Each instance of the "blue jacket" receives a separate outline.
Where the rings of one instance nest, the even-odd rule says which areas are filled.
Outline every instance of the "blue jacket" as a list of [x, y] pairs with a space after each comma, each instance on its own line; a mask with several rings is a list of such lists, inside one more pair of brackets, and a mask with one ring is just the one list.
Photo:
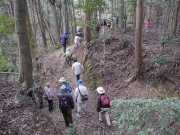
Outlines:
[[69, 33], [64, 33], [60, 38], [60, 43], [62, 44], [66, 44], [67, 40], [67, 34]]

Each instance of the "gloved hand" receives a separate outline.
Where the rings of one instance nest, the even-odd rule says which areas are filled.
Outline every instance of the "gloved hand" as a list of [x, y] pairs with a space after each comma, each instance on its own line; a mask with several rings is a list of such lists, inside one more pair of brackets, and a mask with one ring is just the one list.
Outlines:
[[76, 101], [77, 103], [77, 98]]

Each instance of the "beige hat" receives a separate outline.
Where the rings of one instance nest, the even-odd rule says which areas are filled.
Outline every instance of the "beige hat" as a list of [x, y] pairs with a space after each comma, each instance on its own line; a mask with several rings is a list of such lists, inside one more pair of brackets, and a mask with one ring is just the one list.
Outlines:
[[101, 94], [105, 93], [105, 89], [104, 91], [103, 87], [98, 87], [97, 90], [98, 93]]
[[61, 77], [59, 81], [62, 82], [66, 82], [65, 78], [63, 77]]

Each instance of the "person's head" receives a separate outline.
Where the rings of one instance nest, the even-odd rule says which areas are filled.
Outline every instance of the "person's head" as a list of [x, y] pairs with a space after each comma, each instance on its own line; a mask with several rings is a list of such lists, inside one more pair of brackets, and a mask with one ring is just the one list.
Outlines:
[[50, 87], [50, 82], [47, 82], [45, 86], [48, 87]]
[[61, 91], [66, 91], [66, 86], [64, 85], [61, 86]]
[[76, 36], [81, 36], [78, 34], [76, 34]]
[[105, 91], [103, 87], [99, 87], [98, 86], [97, 91], [99, 94], [104, 94], [105, 92]]
[[78, 85], [82, 85], [83, 83], [83, 81], [81, 80], [79, 80], [77, 81]]
[[77, 59], [74, 59], [74, 63], [77, 62]]
[[147, 21], [149, 22], [150, 20], [148, 17]]
[[66, 79], [63, 77], [61, 77], [59, 81], [62, 83], [66, 82]]

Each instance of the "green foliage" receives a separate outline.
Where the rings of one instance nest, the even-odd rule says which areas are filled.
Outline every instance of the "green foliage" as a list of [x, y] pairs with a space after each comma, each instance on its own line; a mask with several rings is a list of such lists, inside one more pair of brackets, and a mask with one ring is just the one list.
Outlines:
[[104, 0], [90, 0], [85, 3], [80, 3], [76, 5], [78, 9], [79, 8], [84, 10], [84, 12], [86, 12], [92, 13], [94, 11], [98, 11], [99, 9], [103, 10], [103, 9], [106, 5]]
[[70, 127], [66, 128], [66, 130], [62, 133], [65, 135], [78, 135], [77, 131], [77, 127], [76, 123], [70, 124]]
[[5, 35], [14, 33], [15, 29], [14, 28], [15, 25], [14, 18], [11, 17], [6, 15], [7, 14], [1, 13], [0, 14], [0, 38], [1, 36], [5, 36]]
[[151, 61], [161, 65], [165, 65], [169, 62], [173, 60], [173, 59], [174, 58], [167, 55], [158, 55], [154, 56], [151, 60]]
[[168, 35], [162, 35], [158, 36], [158, 38], [159, 42], [157, 43], [162, 44], [167, 44], [170, 40], [170, 36]]
[[12, 63], [3, 61], [0, 60], [0, 66], [1, 64], [0, 69], [0, 71], [5, 72], [13, 72], [16, 68]]
[[165, 135], [165, 131], [168, 135], [174, 135], [174, 130], [175, 130], [179, 127], [178, 125], [174, 126], [171, 125], [174, 124], [179, 124], [180, 120], [180, 100], [177, 98], [168, 98], [163, 100], [153, 99], [145, 99], [139, 98], [141, 99], [124, 100], [120, 99], [116, 99], [112, 101], [111, 102], [112, 107], [111, 112], [112, 110], [114, 120], [113, 121], [114, 124], [119, 126], [119, 134], [127, 132], [131, 133], [135, 132], [139, 135], [154, 135], [161, 134]]
[[91, 88], [95, 89], [97, 86], [98, 74], [92, 70], [92, 66], [90, 61], [87, 61], [85, 64], [85, 70], [87, 74], [88, 78], [87, 79], [90, 84], [90, 88]]

